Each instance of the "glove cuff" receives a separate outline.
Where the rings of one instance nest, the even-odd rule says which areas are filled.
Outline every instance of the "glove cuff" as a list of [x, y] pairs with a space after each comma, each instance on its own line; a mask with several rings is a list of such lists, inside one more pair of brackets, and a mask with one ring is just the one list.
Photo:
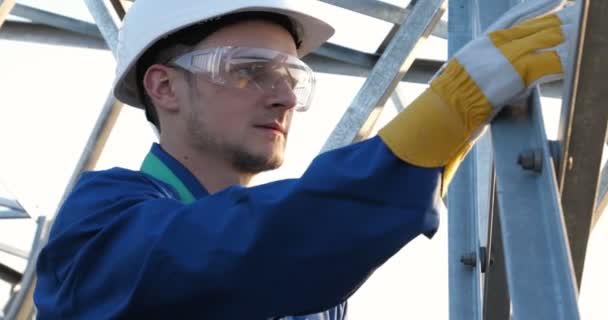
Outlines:
[[489, 102], [461, 65], [454, 58], [447, 66], [442, 74], [433, 81], [428, 89], [394, 119], [379, 131], [379, 135], [397, 157], [411, 164], [423, 167], [439, 167], [444, 166], [461, 152], [462, 148], [471, 142], [472, 135], [488, 122], [492, 114], [493, 110]]
[[443, 73], [432, 82], [429, 88], [395, 118], [379, 131], [379, 136], [394, 154], [400, 159], [410, 164], [422, 167], [444, 167], [444, 173], [442, 187], [442, 194], [444, 194], [451, 178], [483, 127], [491, 119], [493, 108], [481, 91], [457, 60], [453, 59], [448, 64]]
[[484, 125], [489, 121], [494, 112], [493, 107], [480, 88], [461, 64], [456, 59], [452, 59], [448, 64], [443, 73], [430, 84], [430, 88], [445, 102], [445, 104], [455, 110], [460, 117], [467, 137]]

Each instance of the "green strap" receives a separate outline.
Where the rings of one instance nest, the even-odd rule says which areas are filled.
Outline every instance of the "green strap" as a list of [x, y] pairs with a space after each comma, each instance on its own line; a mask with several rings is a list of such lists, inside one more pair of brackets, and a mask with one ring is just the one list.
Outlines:
[[146, 157], [141, 167], [141, 171], [150, 175], [157, 179], [162, 181], [172, 186], [178, 193], [181, 201], [187, 204], [194, 202], [195, 198], [192, 194], [179, 178], [155, 155], [151, 151]]

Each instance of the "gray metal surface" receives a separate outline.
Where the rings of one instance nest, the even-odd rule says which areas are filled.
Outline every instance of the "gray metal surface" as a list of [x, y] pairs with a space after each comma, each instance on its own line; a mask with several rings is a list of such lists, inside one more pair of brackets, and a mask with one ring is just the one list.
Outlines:
[[97, 162], [122, 109], [123, 104], [115, 99], [112, 94], [109, 94], [103, 108], [91, 133], [75, 168], [61, 200], [61, 204], [69, 194], [72, 188], [80, 177], [81, 173], [85, 171], [94, 169]]
[[8, 307], [5, 318], [10, 320], [17, 319], [29, 319], [29, 315], [31, 315], [34, 309], [34, 306], [32, 296], [35, 285], [35, 273], [38, 254], [46, 242], [46, 235], [50, 226], [47, 223], [45, 217], [39, 217], [37, 220], [37, 228], [30, 251], [30, 257], [22, 278], [20, 282], [21, 288], [11, 300], [11, 303]]
[[126, 11], [121, 2], [121, 0], [109, 0], [110, 3], [113, 9], [119, 20], [123, 20], [126, 13]]
[[[485, 247], [489, 250], [493, 247], [491, 233], [488, 229], [492, 228], [490, 216], [492, 164], [493, 159], [491, 138], [489, 132], [481, 137], [462, 163], [451, 184], [448, 194], [448, 232], [449, 242], [448, 246], [450, 278], [450, 319], [481, 319], [483, 310], [486, 317], [496, 315], [495, 305], [503, 302], [503, 298], [491, 301], [488, 310], [485, 305], [489, 296], [486, 291], [488, 286], [497, 291], [492, 297], [503, 297], [507, 295], [506, 284], [495, 281], [505, 277], [500, 268], [492, 268], [488, 278], [482, 277], [480, 265], [484, 262], [480, 256], [480, 248]], [[511, 6], [509, 0], [488, 2], [473, 0], [452, 0], [450, 4], [448, 21], [450, 30], [448, 48], [450, 56], [479, 34], [497, 18]], [[459, 257], [467, 253], [473, 254], [477, 264], [474, 269], [463, 267]], [[485, 295], [481, 293], [481, 279], [484, 283]], [[493, 238], [501, 236], [494, 233]]]
[[0, 3], [0, 29], [15, 5], [16, 1], [14, 0], [1, 0]]
[[20, 211], [10, 210], [5, 210], [1, 208], [0, 209], [0, 219], [21, 219], [30, 218], [30, 216], [26, 213]]
[[[72, 175], [60, 202], [62, 204], [83, 171], [93, 169], [105, 145], [105, 144], [122, 108], [123, 104], [118, 102], [111, 93], [108, 97], [100, 115], [83, 151], [78, 163]], [[21, 285], [22, 289], [17, 294], [8, 309], [7, 315], [7, 319], [27, 319], [34, 313], [33, 294], [35, 286], [35, 266], [39, 251], [47, 240], [47, 231], [53, 223], [46, 224], [44, 220], [39, 218], [39, 227], [34, 240], [29, 261]], [[86, 0], [86, 3], [101, 31], [107, 44], [111, 48], [113, 53], [116, 54], [116, 50], [118, 28], [112, 18], [110, 13], [102, 1]]]
[[[335, 44], [327, 42], [319, 48], [309, 55], [303, 58], [306, 62], [310, 62], [312, 68], [315, 69], [315, 62], [319, 62], [322, 64], [334, 64], [333, 68], [329, 70], [325, 68], [317, 68], [317, 71], [327, 73], [334, 73], [367, 77], [369, 73], [374, 67], [380, 58], [382, 53], [367, 53], [356, 50]], [[444, 62], [435, 60], [416, 59], [402, 80], [417, 82], [416, 80], [408, 77], [411, 73], [429, 73], [429, 80], [434, 73], [440, 69]], [[355, 67], [359, 67], [365, 72], [350, 71], [351, 67], [338, 64], [338, 62], [349, 64]], [[339, 71], [335, 71], [336, 66], [349, 70]], [[386, 40], [390, 40], [388, 36]], [[426, 84], [426, 81], [421, 82]], [[325, 61], [318, 61], [322, 59]]]
[[352, 143], [366, 137], [384, 104], [415, 59], [415, 52], [425, 35], [429, 34], [435, 23], [439, 20], [445, 9], [444, 4], [446, 0], [430, 0], [416, 3], [409, 18], [403, 23], [390, 44], [376, 64], [371, 73], [327, 141], [322, 150], [325, 151]]
[[380, 57], [378, 54], [374, 54], [366, 53], [352, 49], [342, 46], [330, 43], [326, 43], [315, 51], [316, 54], [339, 61], [359, 66], [370, 69], [372, 69]]
[[[480, 283], [481, 263], [479, 255], [480, 245], [478, 235], [479, 233], [477, 219], [480, 209], [477, 201], [479, 189], [476, 184], [478, 163], [476, 151], [474, 148], [463, 162], [450, 185], [448, 193], [448, 234], [449, 296], [450, 320], [480, 319], [482, 309], [481, 304], [481, 291]], [[462, 264], [462, 257], [469, 256], [476, 263], [472, 266]]]
[[[315, 72], [320, 73], [351, 76], [367, 78], [371, 72], [371, 68], [367, 68], [344, 62], [339, 61], [314, 53], [304, 56], [303, 61], [312, 68]], [[428, 84], [429, 81], [443, 64], [441, 61], [418, 59], [417, 58], [401, 80], [404, 81], [414, 83]]]
[[[97, 162], [122, 109], [123, 104], [114, 98], [111, 92], [105, 101], [104, 106], [89, 137], [74, 171], [66, 188], [60, 203], [62, 203], [68, 195], [74, 185], [80, 177], [82, 172], [88, 170], [93, 170]], [[101, 24], [100, 29], [108, 45], [116, 56], [115, 50], [116, 46], [118, 29], [111, 17], [110, 13], [101, 0], [85, 0], [86, 3], [96, 23]], [[115, 14], [120, 16], [120, 12]]]
[[108, 46], [111, 50], [116, 58], [117, 53], [118, 33], [118, 27], [106, 5], [105, 5], [103, 0], [84, 0], [90, 12], [93, 17], [96, 24], [104, 38]]
[[0, 198], [0, 219], [10, 219], [29, 218], [29, 215], [17, 201], [3, 198]]
[[[524, 274], [523, 279], [512, 279], [514, 274], [521, 278], [521, 274], [524, 263], [540, 264], [551, 252], [550, 250], [545, 252], [535, 249], [542, 247], [551, 246], [551, 243], [547, 244], [547, 241], [541, 241], [539, 245], [533, 244], [533, 251], [542, 253], [541, 255], [528, 259], [528, 261], [519, 260], [522, 258], [513, 253], [514, 248], [522, 249], [522, 244], [519, 242], [510, 244], [511, 256], [509, 263], [511, 276], [510, 281], [512, 286], [517, 289], [515, 293], [518, 297], [519, 306], [517, 308], [522, 318], [515, 319], [528, 319], [531, 313], [527, 313], [532, 307], [532, 301], [539, 301], [541, 298], [541, 311], [545, 311], [544, 304], [550, 304], [562, 298], [564, 299], [562, 308], [568, 308], [572, 305], [569, 296], [569, 291], [562, 287], [564, 281], [559, 276], [558, 271], [563, 271], [560, 267], [550, 263], [548, 266], [533, 266], [532, 273], [538, 272], [538, 269], [545, 269], [547, 273], [552, 274], [545, 278], [537, 280], [530, 275], [526, 276]], [[365, 100], [369, 102], [373, 100], [370, 99], [374, 94], [378, 102], [368, 104], [372, 110], [382, 105], [390, 95], [396, 85], [394, 82], [403, 79], [403, 74], [412, 63], [414, 54], [407, 55], [401, 59], [401, 63], [394, 61], [388, 61], [395, 57], [395, 52], [387, 54], [388, 58], [384, 57], [380, 60], [378, 55], [364, 53], [342, 47], [333, 46], [329, 45], [321, 49], [316, 53], [320, 57], [327, 57], [352, 64], [365, 66], [366, 68], [370, 68], [375, 65], [370, 77], [363, 88], [368, 91], [361, 91], [351, 106], [351, 109], [356, 103], [360, 103]], [[87, 145], [75, 170], [69, 185], [66, 189], [66, 194], [70, 190], [73, 183], [84, 169], [93, 167], [101, 149], [103, 148], [104, 139], [111, 129], [113, 121], [118, 114], [120, 107], [114, 99], [109, 97], [96, 126], [87, 143]], [[480, 187], [480, 179], [484, 179], [482, 175], [478, 173], [480, 161], [479, 149], [475, 149], [471, 153], [473, 159], [471, 163], [464, 163], [460, 171], [468, 170], [468, 173], [464, 173], [465, 178], [462, 183], [468, 182], [475, 184], [475, 193], [470, 192], [470, 185], [463, 184], [462, 193], [467, 192], [469, 193], [459, 195], [458, 193], [450, 194], [451, 199], [463, 197], [468, 201], [460, 211], [464, 211], [474, 207], [473, 211], [479, 211], [479, 208], [487, 207], [484, 201], [480, 195], [480, 190], [484, 191], [484, 187]], [[471, 298], [479, 300], [479, 258], [477, 255], [477, 250], [470, 250], [475, 254], [475, 258], [478, 262], [476, 266], [472, 268], [465, 266], [460, 263], [460, 254], [450, 253], [457, 259], [463, 273], [468, 275], [465, 282], [465, 287], [459, 287], [464, 290], [470, 290], [463, 296], [455, 297], [451, 294], [451, 299], [460, 299], [453, 302], [458, 303], [460, 308], [467, 308], [470, 310], [464, 312], [472, 312], [474, 317], [468, 317], [452, 318], [453, 319], [479, 319], [480, 315], [478, 306], [479, 302], [466, 307], [465, 300]], [[408, 20], [418, 21], [418, 23], [411, 22], [410, 29], [404, 31], [403, 26], [399, 29], [400, 33], [396, 33], [395, 39], [402, 39], [399, 43], [389, 46], [386, 51], [396, 50], [395, 46], [399, 46], [403, 48], [407, 46], [411, 46], [410, 53], [414, 51], [417, 38], [411, 34], [421, 30], [422, 23], [419, 22], [428, 16], [423, 15], [424, 12], [430, 12], [421, 10], [423, 6], [428, 9], [435, 4], [443, 2], [438, 0], [430, 1], [418, 1], [415, 10], [420, 10]], [[96, 22], [100, 24], [100, 28], [104, 31], [104, 37], [108, 42], [111, 47], [116, 43], [116, 28], [111, 16], [101, 1], [86, 0], [88, 6], [95, 18]], [[92, 31], [91, 27], [96, 25], [84, 23], [89, 26], [80, 25], [78, 20], [73, 21], [69, 19], [52, 20], [58, 17], [47, 16], [43, 13], [37, 12], [38, 16], [34, 15], [34, 11], [28, 11], [27, 14], [38, 19], [38, 22], [57, 27], [79, 32], [83, 34], [99, 37], [102, 33]], [[464, 243], [475, 243], [468, 246], [472, 249], [477, 249], [479, 245], [476, 235], [484, 230], [477, 230], [475, 218], [478, 218], [469, 210], [465, 218], [460, 218], [456, 223], [450, 222], [450, 227], [453, 225], [464, 225], [463, 221], [470, 221], [472, 224], [464, 226], [463, 234], [467, 234], [468, 239], [460, 240]], [[512, 222], [517, 221], [521, 222], [523, 213], [515, 214], [516, 217], [509, 221], [509, 226], [503, 228], [510, 229], [511, 233], [504, 235], [507, 237], [522, 234], [529, 239], [535, 235], [524, 233], [533, 227], [522, 228], [522, 233], [514, 232], [513, 226], [518, 227], [518, 224]], [[506, 139], [511, 147], [515, 147], [519, 146], [517, 143], [523, 142], [522, 146], [528, 144], [521, 136], [514, 138], [508, 138], [507, 131], [514, 128], [509, 128], [510, 124], [504, 124], [508, 129], [497, 129], [493, 131], [503, 132], [502, 136], [494, 139]], [[510, 209], [515, 208], [522, 208], [525, 206], [520, 203], [519, 192], [515, 198], [511, 192], [511, 196], [502, 193], [501, 198], [507, 204], [502, 204]], [[346, 131], [357, 133], [369, 117], [357, 113], [355, 119], [352, 117], [346, 120], [348, 125], [352, 125], [354, 120], [361, 119], [361, 125], [352, 126]], [[554, 295], [558, 297], [541, 297], [534, 295], [538, 292], [531, 289], [527, 291], [522, 289], [524, 280], [529, 284], [539, 282], [542, 292], [549, 296]], [[324, 1], [327, 2], [337, 2], [349, 4], [352, 6], [364, 4], [385, 5], [385, 3], [377, 1]], [[509, 181], [502, 181], [503, 190], [513, 191], [514, 187], [511, 180], [517, 180], [522, 178], [518, 176], [513, 178], [509, 176]], [[550, 214], [548, 218], [543, 216], [539, 217], [535, 217], [531, 220], [527, 220], [528, 223], [542, 221], [546, 220], [550, 223], [554, 223], [555, 218], [554, 214]], [[555, 236], [551, 233], [549, 226], [545, 226], [541, 232], [535, 239], [544, 236]], [[337, 142], [334, 147], [347, 144], [357, 139], [354, 135], [352, 140], [347, 139], [343, 139]], [[387, 70], [392, 71], [399, 72], [401, 76], [394, 76], [392, 80], [386, 78]], [[473, 1], [480, 5], [479, 0], [451, 0], [450, 6], [454, 3], [470, 2]], [[568, 317], [575, 314], [564, 312], [564, 318], [556, 317], [551, 319], [577, 319]], [[521, 201], [527, 204], [533, 196], [521, 197]], [[537, 188], [535, 193], [545, 196], [548, 191], [543, 191]], [[31, 278], [26, 278], [23, 283], [33, 283], [33, 276], [30, 272]], [[524, 297], [528, 298], [532, 297], [537, 299], [531, 299], [527, 303], [522, 304]], [[511, 168], [503, 163], [502, 172]], [[450, 8], [450, 21], [452, 18], [452, 10], [457, 13], [457, 9]], [[540, 206], [545, 206], [551, 201], [546, 199], [546, 203], [536, 204]], [[563, 253], [560, 248], [548, 248], [561, 253]], [[453, 212], [451, 209], [448, 218], [452, 219]], [[377, 83], [379, 82], [388, 83], [383, 87]], [[453, 252], [459, 251], [465, 253], [469, 251], [458, 249]], [[556, 280], [555, 284], [550, 284], [549, 280]], [[333, 147], [328, 143], [324, 149]], [[428, 33], [429, 30], [422, 30], [421, 33]], [[453, 186], [458, 183], [458, 178], [454, 181]], [[450, 307], [450, 315], [452, 316], [452, 304]], [[511, 211], [503, 214], [508, 215], [512, 214]], [[502, 150], [504, 156], [507, 150]], [[452, 281], [452, 275], [450, 272], [450, 281]], [[498, 162], [504, 162], [507, 161], [503, 159]], [[382, 92], [383, 88], [387, 88], [386, 91]], [[531, 184], [525, 185], [527, 189]], [[94, 13], [99, 11], [99, 16]], [[551, 261], [551, 256], [546, 261]], [[549, 313], [541, 313], [542, 316]], [[539, 317], [533, 317], [533, 319], [539, 319]], [[538, 184], [544, 186], [543, 182]], [[467, 315], [472, 313], [461, 313]], [[543, 172], [542, 177], [547, 173]], [[400, 13], [405, 16], [405, 12]], [[110, 22], [115, 27], [110, 26]], [[104, 27], [104, 23], [109, 24]], [[468, 35], [464, 34], [462, 36], [466, 37]], [[533, 210], [531, 206], [528, 210]], [[555, 307], [561, 311], [560, 307]], [[403, 22], [397, 21], [396, 24]], [[454, 36], [458, 37], [457, 32]], [[556, 242], [559, 246], [560, 241]], [[440, 14], [434, 17], [438, 18]], [[358, 137], [364, 136], [364, 133]], [[545, 163], [545, 169], [548, 167]], [[472, 171], [469, 169], [476, 168]], [[345, 117], [341, 120], [345, 121]], [[34, 287], [30, 285], [30, 289]], [[486, 288], [490, 288], [489, 284]], [[368, 84], [371, 81], [375, 82]], [[526, 251], [523, 256], [526, 256]], [[398, 8], [403, 11], [404, 9]]]
[[[380, 1], [376, 0], [320, 0], [323, 2], [355, 12], [379, 19], [388, 22], [398, 25], [402, 23], [411, 13], [410, 7], [404, 8]], [[433, 35], [444, 39], [448, 39], [448, 32], [447, 23], [439, 20], [432, 32]], [[416, 0], [410, 2], [410, 4], [417, 2]]]
[[487, 251], [488, 259], [484, 278], [482, 311], [483, 313], [482, 319], [487, 320], [510, 320], [510, 299], [507, 284], [505, 264], [504, 251], [500, 229], [500, 219], [497, 208], [491, 212], [489, 227], [488, 244]]
[[320, 0], [323, 2], [369, 16], [395, 24], [401, 24], [410, 13], [409, 10], [391, 4], [376, 0]]
[[7, 282], [13, 285], [18, 284], [22, 279], [22, 274], [8, 266], [4, 265], [5, 264], [0, 263], [0, 280]]
[[[317, 72], [331, 73], [354, 76], [366, 77], [379, 59], [381, 54], [366, 53], [342, 46], [334, 44], [328, 42], [303, 59]], [[61, 30], [65, 30], [79, 34], [95, 38], [104, 39], [101, 33], [96, 25], [88, 22], [60, 15], [28, 6], [17, 4], [11, 14], [31, 20], [34, 23], [53, 27]], [[439, 61], [420, 59], [416, 59], [410, 69], [402, 80], [411, 82], [426, 83], [441, 66], [444, 61]], [[36, 31], [31, 28], [27, 31], [31, 39]], [[85, 43], [84, 38], [80, 42]]]
[[580, 288], [588, 240], [594, 217], [603, 148], [606, 137], [606, 129], [608, 122], [608, 109], [605, 104], [608, 99], [608, 83], [605, 78], [608, 71], [608, 28], [608, 2], [601, 0], [579, 0], [584, 4], [581, 17], [581, 25], [587, 26], [581, 29], [577, 52], [578, 56], [574, 65], [576, 69], [571, 74], [571, 85], [564, 99], [563, 110], [567, 112], [561, 116], [560, 137], [562, 152], [558, 177], [561, 193], [561, 198], [576, 277]]
[[91, 23], [65, 16], [50, 12], [36, 8], [21, 4], [16, 4], [11, 13], [13, 15], [28, 19], [34, 23], [51, 26], [59, 29], [66, 30], [94, 37], [101, 37], [101, 33], [96, 25]]
[[4, 252], [12, 255], [15, 256], [26, 259], [29, 257], [29, 253], [25, 251], [13, 247], [5, 244], [0, 243], [0, 252]]
[[592, 218], [591, 229], [592, 230], [607, 207], [608, 205], [608, 162], [602, 167], [596, 202], [595, 211]]
[[[317, 72], [367, 77], [382, 55], [366, 53], [330, 43], [326, 43], [314, 52], [304, 57], [303, 60], [308, 64]], [[435, 60], [416, 59], [412, 65], [407, 71], [402, 81], [425, 83], [440, 69], [444, 62]]]
[[[555, 174], [547, 142], [540, 106], [540, 101], [537, 90], [530, 100], [531, 107], [527, 109], [512, 109], [499, 115], [494, 122], [492, 128], [495, 155], [497, 204], [499, 211], [507, 274], [507, 280], [512, 303], [513, 319], [533, 319], [572, 320], [579, 319], [577, 303], [577, 291], [560, 203]], [[523, 169], [518, 163], [519, 155], [531, 149], [539, 154], [542, 168], [539, 173]]]
[[[448, 259], [449, 281], [449, 315], [451, 320], [474, 320], [481, 319], [481, 292], [480, 282], [481, 266], [479, 254], [478, 222], [477, 217], [481, 214], [478, 199], [481, 195], [477, 184], [478, 176], [478, 156], [479, 146], [475, 146], [462, 162], [451, 183], [447, 194], [448, 216]], [[448, 57], [451, 57], [475, 36], [475, 29], [476, 19], [474, 10], [475, 0], [470, 0], [449, 0], [448, 20], [450, 32], [448, 39]], [[474, 262], [473, 266], [463, 264], [461, 260], [462, 256], [468, 256]]]
[[[482, 318], [489, 320], [510, 320], [510, 300], [506, 277], [504, 250], [500, 225], [499, 209], [495, 204], [495, 182], [493, 146], [491, 140], [491, 132], [488, 132], [476, 145], [475, 150], [478, 159], [476, 169], [478, 197], [478, 205], [480, 209], [478, 219], [481, 245], [485, 246], [487, 258], [486, 265], [486, 271], [483, 276], [482, 301]], [[515, 0], [484, 1], [475, 0], [475, 8], [473, 16], [475, 25], [475, 33], [478, 35], [484, 32], [490, 25], [515, 4]]]
[[21, 212], [25, 213], [25, 210], [17, 201], [4, 198], [1, 198], [0, 196], [0, 207], [2, 207], [7, 208], [12, 210]]

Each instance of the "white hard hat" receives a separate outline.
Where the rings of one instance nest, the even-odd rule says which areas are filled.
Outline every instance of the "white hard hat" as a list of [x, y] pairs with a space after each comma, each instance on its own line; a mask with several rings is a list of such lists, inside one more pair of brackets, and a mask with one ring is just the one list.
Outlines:
[[301, 42], [298, 52], [300, 57], [305, 55], [318, 48], [333, 35], [334, 29], [320, 17], [327, 5], [315, 0], [219, 0], [215, 1], [193, 0], [138, 0], [132, 5], [124, 19], [122, 26], [119, 32], [116, 76], [113, 88], [114, 94], [117, 99], [129, 105], [144, 109], [144, 104], [140, 98], [136, 81], [136, 68], [137, 62], [147, 49], [161, 39], [177, 31], [189, 26], [233, 13], [242, 12], [267, 12], [283, 14], [291, 19], [296, 26]]

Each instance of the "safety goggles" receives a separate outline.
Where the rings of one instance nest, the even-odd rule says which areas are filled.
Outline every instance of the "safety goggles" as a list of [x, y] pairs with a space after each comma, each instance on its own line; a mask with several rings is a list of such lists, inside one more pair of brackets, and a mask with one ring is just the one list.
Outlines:
[[310, 107], [315, 85], [315, 79], [313, 71], [303, 62], [296, 57], [274, 50], [258, 48], [232, 47], [220, 47], [193, 51], [182, 55], [171, 61], [169, 65], [175, 66], [195, 74], [203, 75], [213, 83], [228, 87], [267, 93], [272, 93], [278, 90], [291, 89], [296, 98], [297, 102], [295, 107], [296, 111], [305, 111]]

